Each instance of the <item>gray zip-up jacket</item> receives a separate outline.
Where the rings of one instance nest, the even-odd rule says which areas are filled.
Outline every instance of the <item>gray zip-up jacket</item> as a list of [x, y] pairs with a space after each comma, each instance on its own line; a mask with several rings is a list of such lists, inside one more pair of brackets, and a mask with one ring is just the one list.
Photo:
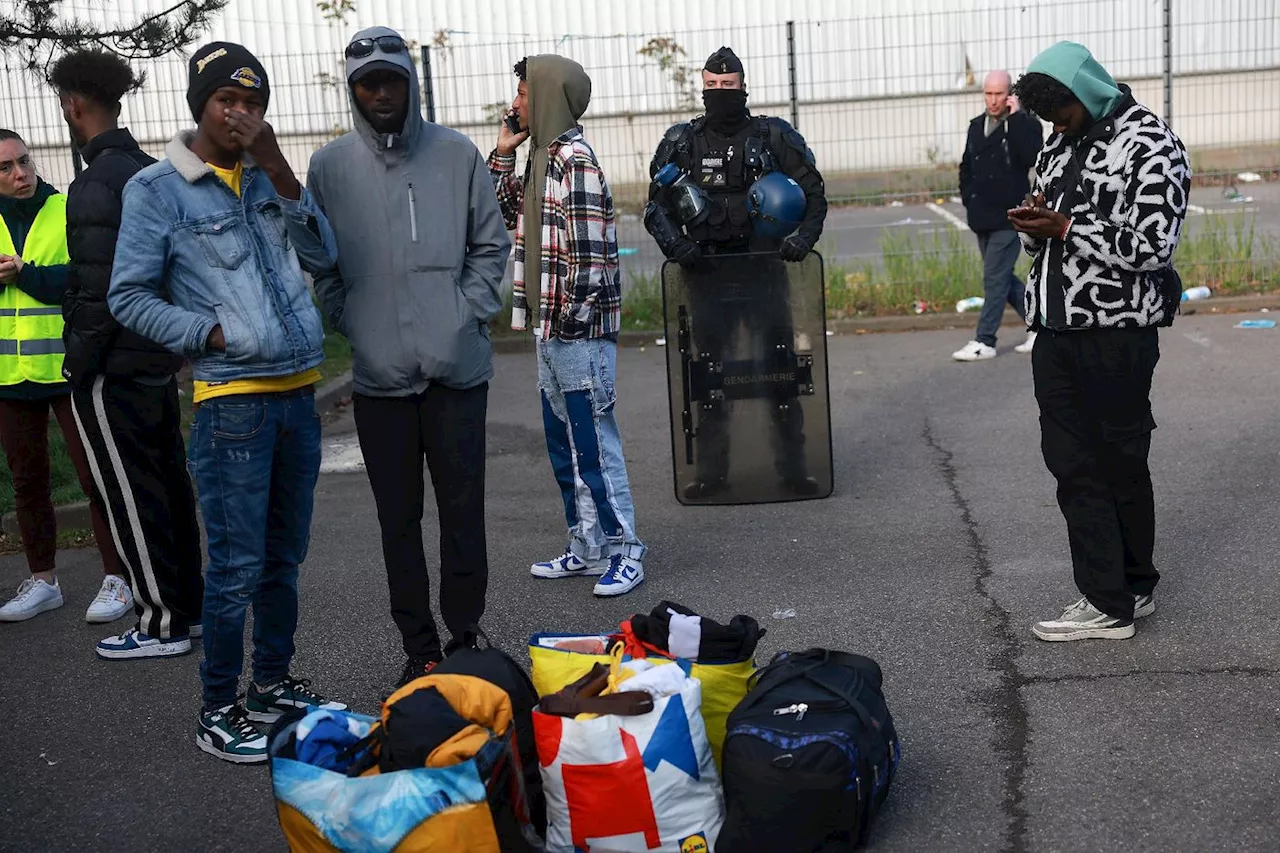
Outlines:
[[[366, 62], [392, 62], [409, 74], [409, 110], [400, 134], [377, 134], [350, 97], [355, 130], [324, 146], [311, 160], [306, 187], [323, 208], [339, 244], [337, 267], [314, 277], [315, 291], [332, 323], [353, 344], [355, 392], [370, 396], [405, 396], [421, 392], [434, 382], [456, 389], [472, 388], [493, 376], [492, 353], [487, 322], [501, 310], [501, 286], [511, 245], [484, 158], [467, 137], [421, 118], [417, 72], [407, 53], [389, 54], [377, 49], [368, 57], [347, 60], [347, 76]], [[355, 39], [396, 33], [378, 26], [356, 34]]]

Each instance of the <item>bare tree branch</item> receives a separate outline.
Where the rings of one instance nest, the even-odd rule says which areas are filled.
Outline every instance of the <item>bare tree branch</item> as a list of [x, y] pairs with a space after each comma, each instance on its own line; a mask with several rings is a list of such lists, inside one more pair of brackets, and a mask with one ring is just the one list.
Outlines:
[[60, 13], [63, 0], [17, 0], [11, 12], [0, 15], [0, 54], [17, 55], [28, 70], [38, 71], [45, 69], [58, 54], [82, 47], [98, 47], [118, 54], [128, 59], [153, 58], [177, 51], [193, 43], [206, 31], [216, 15], [224, 9], [229, 0], [180, 0], [159, 11], [145, 15], [133, 21], [114, 22], [105, 26], [97, 26], [80, 18], [64, 18]]

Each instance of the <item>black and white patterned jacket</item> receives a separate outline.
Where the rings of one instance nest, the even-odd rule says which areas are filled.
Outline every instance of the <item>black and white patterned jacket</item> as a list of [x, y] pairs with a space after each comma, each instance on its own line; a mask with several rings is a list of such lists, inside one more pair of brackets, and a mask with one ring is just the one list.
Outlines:
[[[1160, 117], [1136, 102], [1127, 86], [1121, 86], [1124, 96], [1109, 116], [1096, 122], [1082, 138], [1052, 135], [1037, 160], [1035, 191], [1043, 194], [1048, 204], [1073, 220], [1065, 241], [1022, 236], [1024, 248], [1034, 259], [1025, 301], [1028, 326], [1058, 330], [1156, 326], [1177, 308], [1162, 297], [1154, 271], [1171, 265], [1187, 210], [1191, 171], [1185, 147]], [[1071, 180], [1073, 155], [1081, 160], [1080, 181]]]

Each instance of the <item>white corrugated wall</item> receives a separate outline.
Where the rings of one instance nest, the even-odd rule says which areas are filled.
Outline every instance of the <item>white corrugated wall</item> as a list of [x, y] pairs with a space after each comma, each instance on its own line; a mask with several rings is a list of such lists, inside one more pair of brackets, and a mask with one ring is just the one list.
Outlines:
[[[1017, 72], [1039, 51], [1061, 37], [1083, 41], [1119, 79], [1158, 78], [1163, 56], [1163, 0], [778, 0], [593, 0], [354, 0], [356, 11], [345, 23], [327, 22], [312, 0], [232, 0], [207, 37], [242, 42], [264, 59], [272, 80], [271, 119], [300, 167], [326, 137], [350, 124], [346, 95], [340, 83], [342, 46], [356, 29], [377, 23], [393, 26], [420, 43], [442, 42], [431, 51], [437, 120], [469, 132], [487, 146], [494, 106], [510, 100], [514, 87], [511, 63], [530, 52], [557, 52], [580, 60], [594, 78], [588, 127], [614, 128], [596, 147], [630, 178], [643, 173], [643, 162], [664, 122], [693, 113], [668, 73], [637, 53], [650, 38], [670, 36], [686, 51], [680, 62], [695, 70], [719, 44], [730, 43], [745, 60], [752, 104], [789, 116], [787, 21], [793, 19], [800, 117], [815, 116], [804, 129], [822, 161], [840, 169], [892, 168], [954, 158], [962, 141], [964, 114], [980, 110], [980, 99], [966, 94], [988, 69], [1005, 67]], [[1280, 67], [1280, 24], [1276, 0], [1175, 0], [1175, 68], [1179, 73]], [[151, 150], [190, 119], [184, 104], [185, 57], [145, 63], [149, 85], [125, 104], [125, 120]], [[66, 139], [55, 101], [45, 88], [20, 71], [9, 70], [0, 86], [2, 120], [40, 144], [59, 145]], [[1246, 110], [1276, 115], [1270, 83], [1251, 83], [1264, 102], [1243, 103], [1228, 79], [1218, 100], [1198, 109], [1223, 112], [1223, 119], [1200, 123], [1217, 134], [1209, 144], [1255, 141], [1273, 125], [1241, 127], [1238, 139], [1221, 137]], [[91, 19], [121, 21], [170, 4], [171, 0], [116, 0], [111, 4], [71, 0], [63, 8]]]

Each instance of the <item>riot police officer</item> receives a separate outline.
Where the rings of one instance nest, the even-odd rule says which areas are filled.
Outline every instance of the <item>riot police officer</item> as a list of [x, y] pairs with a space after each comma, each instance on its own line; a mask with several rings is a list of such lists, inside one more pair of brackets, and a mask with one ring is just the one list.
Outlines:
[[[680, 264], [687, 282], [697, 349], [718, 359], [736, 347], [738, 328], [745, 327], [757, 352], [776, 347], [790, 351], [794, 343], [787, 272], [780, 260], [799, 263], [812, 251], [822, 231], [827, 208], [823, 180], [802, 134], [781, 118], [751, 115], [747, 107], [743, 64], [729, 47], [721, 47], [708, 58], [702, 72], [705, 113], [690, 122], [673, 125], [665, 134], [652, 160], [650, 198], [644, 213], [645, 226], [667, 258]], [[726, 490], [729, 467], [729, 411], [724, 403], [704, 410], [697, 432], [696, 479], [682, 489], [686, 498], [697, 502]], [[816, 496], [820, 486], [806, 471], [802, 409], [792, 398], [778, 400], [772, 411], [775, 466], [784, 489], [798, 496]], [[794, 232], [780, 239], [752, 216], [753, 189], [762, 175], [780, 171], [803, 191], [803, 205]], [[700, 191], [677, 198], [670, 190], [670, 176], [679, 171], [682, 181]], [[750, 283], [730, 297], [722, 284], [729, 281]], [[743, 253], [777, 252], [771, 257]]]

